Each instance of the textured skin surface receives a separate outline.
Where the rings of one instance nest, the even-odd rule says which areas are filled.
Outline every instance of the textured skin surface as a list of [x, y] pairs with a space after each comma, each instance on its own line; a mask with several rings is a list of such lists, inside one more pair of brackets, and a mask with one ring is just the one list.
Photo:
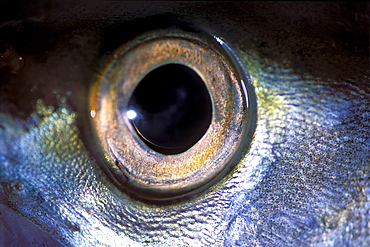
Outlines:
[[[342, 3], [176, 3], [156, 4], [113, 2], [92, 2], [75, 5], [39, 2], [38, 8], [27, 6], [21, 10], [4, 12], [0, 26], [0, 42], [14, 47], [25, 59], [25, 65], [16, 75], [1, 69], [0, 100], [0, 222], [0, 243], [13, 243], [17, 245], [114, 246], [330, 246], [370, 246], [370, 152], [369, 43], [368, 37], [369, 5], [365, 3], [354, 4]], [[116, 188], [103, 171], [94, 155], [86, 96], [103, 55], [121, 44], [126, 34], [118, 34], [119, 26], [134, 19], [163, 13], [170, 13], [226, 40], [239, 56], [249, 74], [256, 91], [258, 112], [256, 132], [249, 151], [234, 171], [206, 192], [191, 199], [164, 206], [151, 205], [135, 200]], [[14, 213], [19, 214], [19, 227], [9, 224], [9, 217]]]

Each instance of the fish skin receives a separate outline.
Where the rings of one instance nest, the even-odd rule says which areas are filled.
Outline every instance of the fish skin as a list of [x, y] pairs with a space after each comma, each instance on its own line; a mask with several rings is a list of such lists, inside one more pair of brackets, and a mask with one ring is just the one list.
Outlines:
[[[18, 18], [27, 18], [37, 24], [35, 28], [43, 39], [32, 37], [27, 45], [2, 37], [0, 43], [9, 42], [25, 59], [25, 66], [15, 76], [1, 70], [0, 97], [0, 221], [0, 243], [25, 246], [30, 243], [60, 246], [322, 246], [370, 246], [370, 176], [370, 121], [368, 32], [369, 4], [359, 3], [186, 3], [148, 4], [144, 3], [100, 2], [81, 2], [73, 10], [66, 5], [44, 5], [45, 15], [29, 7], [31, 11], [20, 11]], [[198, 196], [174, 204], [158, 206], [145, 203], [132, 198], [120, 191], [102, 170], [91, 143], [91, 130], [88, 113], [88, 92], [100, 61], [107, 51], [121, 44], [124, 37], [116, 37], [116, 41], [105, 41], [109, 37], [114, 37], [114, 33], [101, 38], [101, 30], [108, 30], [116, 21], [118, 26], [136, 18], [164, 14], [169, 12], [225, 40], [234, 50], [248, 72], [257, 97], [257, 126], [248, 154], [241, 159], [235, 170], [214, 186]], [[9, 22], [23, 25], [14, 20], [2, 20], [0, 33], [8, 33]], [[18, 214], [20, 232], [14, 224], [8, 228], [10, 215]], [[42, 25], [56, 31], [42, 32]], [[30, 235], [35, 228], [39, 236]], [[38, 41], [46, 43], [41, 48]], [[11, 229], [15, 235], [9, 235]]]

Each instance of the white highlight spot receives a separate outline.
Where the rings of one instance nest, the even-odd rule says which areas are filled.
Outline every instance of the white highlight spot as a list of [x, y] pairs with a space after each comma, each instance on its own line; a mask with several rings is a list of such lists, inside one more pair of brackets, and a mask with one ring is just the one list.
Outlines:
[[217, 40], [218, 43], [219, 41], [220, 45], [225, 45], [224, 41], [220, 38], [216, 36], [213, 37]]
[[131, 120], [137, 117], [137, 113], [133, 110], [129, 110], [129, 112], [128, 110], [126, 114], [127, 116], [130, 120]]
[[93, 119], [96, 115], [96, 112], [93, 110], [92, 111], [91, 109], [90, 114]]

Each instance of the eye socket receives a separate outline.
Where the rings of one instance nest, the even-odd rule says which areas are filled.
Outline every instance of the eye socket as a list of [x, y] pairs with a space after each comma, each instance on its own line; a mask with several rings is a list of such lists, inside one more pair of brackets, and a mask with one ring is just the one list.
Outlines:
[[237, 58], [222, 40], [203, 33], [197, 34], [177, 29], [168, 29], [159, 31], [148, 32], [121, 46], [113, 55], [92, 89], [90, 101], [92, 122], [96, 132], [96, 138], [101, 147], [105, 162], [104, 166], [113, 177], [118, 187], [140, 198], [155, 200], [168, 200], [197, 193], [207, 188], [219, 180], [236, 165], [247, 152], [254, 129], [255, 115], [251, 113], [252, 91], [246, 79], [246, 74], [237, 61]]

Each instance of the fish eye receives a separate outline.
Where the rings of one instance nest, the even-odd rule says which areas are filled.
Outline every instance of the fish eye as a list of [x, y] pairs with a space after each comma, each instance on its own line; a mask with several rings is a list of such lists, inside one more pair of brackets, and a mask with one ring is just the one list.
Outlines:
[[92, 122], [101, 151], [104, 166], [117, 182], [117, 186], [137, 197], [152, 200], [168, 200], [195, 194], [213, 185], [234, 168], [247, 151], [251, 140], [255, 120], [253, 90], [250, 85], [248, 75], [241, 65], [236, 56], [226, 42], [203, 31], [192, 32], [185, 28], [170, 28], [148, 31], [123, 44], [109, 56], [91, 91], [90, 102]]

